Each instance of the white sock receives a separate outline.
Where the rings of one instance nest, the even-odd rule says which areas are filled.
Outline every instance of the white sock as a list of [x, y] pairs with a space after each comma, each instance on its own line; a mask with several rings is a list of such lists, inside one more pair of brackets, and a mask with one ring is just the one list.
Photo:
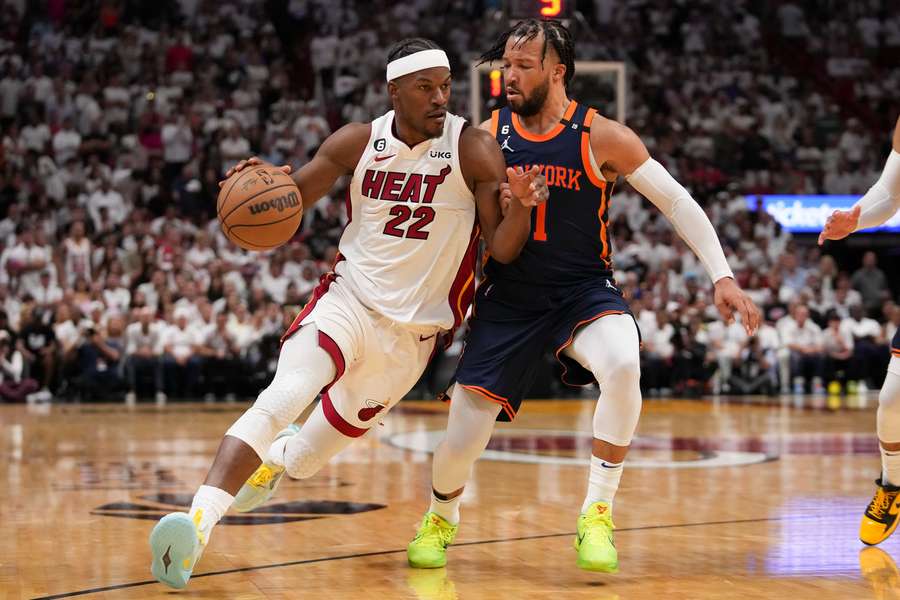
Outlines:
[[197, 511], [202, 511], [200, 520], [199, 529], [203, 538], [204, 544], [208, 544], [212, 529], [226, 513], [234, 501], [234, 497], [222, 489], [202, 484], [194, 496], [189, 514], [193, 520]]
[[585, 513], [591, 504], [600, 501], [608, 503], [611, 511], [613, 502], [623, 470], [623, 463], [611, 463], [592, 455], [591, 460], [588, 490], [582, 507], [581, 512]]
[[879, 446], [881, 455], [882, 465], [882, 485], [886, 484], [894, 486], [900, 485], [900, 451], [889, 451]]
[[453, 498], [448, 500], [443, 500], [436, 497], [432, 490], [431, 501], [429, 511], [437, 514], [453, 525], [457, 525], [460, 520], [460, 514], [459, 509], [462, 493]]

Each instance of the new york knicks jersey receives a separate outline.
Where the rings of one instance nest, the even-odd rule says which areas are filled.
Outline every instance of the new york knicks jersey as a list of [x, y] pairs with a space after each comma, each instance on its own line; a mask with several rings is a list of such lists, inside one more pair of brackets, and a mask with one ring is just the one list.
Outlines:
[[543, 135], [530, 134], [520, 123], [518, 117], [507, 107], [493, 112], [490, 124], [508, 165], [527, 168], [537, 164], [545, 176], [550, 193], [547, 201], [532, 211], [531, 234], [519, 257], [510, 264], [502, 264], [489, 258], [485, 270], [489, 281], [512, 281], [524, 284], [550, 286], [568, 286], [611, 275], [611, 252], [608, 233], [608, 206], [613, 184], [604, 180], [594, 160], [590, 147], [590, 125], [597, 111], [571, 101], [561, 121], [549, 132]]
[[419, 326], [437, 326], [448, 330], [460, 324], [474, 293], [474, 273], [478, 235], [474, 197], [462, 175], [459, 158], [459, 139], [467, 121], [447, 112], [442, 135], [411, 148], [394, 136], [394, 111], [389, 112], [372, 122], [370, 138], [350, 181], [348, 215], [350, 220], [339, 242], [340, 259], [334, 272], [348, 282], [365, 306], [401, 323]]

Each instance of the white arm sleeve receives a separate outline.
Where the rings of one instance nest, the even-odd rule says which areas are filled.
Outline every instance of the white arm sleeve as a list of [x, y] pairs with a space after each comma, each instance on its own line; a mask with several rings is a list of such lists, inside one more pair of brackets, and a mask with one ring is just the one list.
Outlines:
[[672, 224], [679, 235], [700, 260], [713, 282], [733, 275], [713, 226], [704, 212], [685, 188], [674, 179], [661, 164], [651, 157], [625, 179], [640, 193], [646, 197], [661, 211]]
[[880, 177], [868, 191], [856, 204], [861, 207], [859, 222], [856, 231], [881, 225], [891, 218], [900, 208], [900, 154], [896, 150], [892, 150], [887, 160], [883, 171]]

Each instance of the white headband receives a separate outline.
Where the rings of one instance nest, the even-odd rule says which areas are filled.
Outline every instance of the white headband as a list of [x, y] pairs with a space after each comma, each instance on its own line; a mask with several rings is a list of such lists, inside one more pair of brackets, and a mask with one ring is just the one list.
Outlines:
[[417, 52], [413, 54], [393, 60], [387, 64], [386, 73], [386, 78], [388, 82], [408, 74], [424, 69], [436, 67], [445, 67], [450, 69], [449, 60], [445, 52], [439, 49], [430, 49]]

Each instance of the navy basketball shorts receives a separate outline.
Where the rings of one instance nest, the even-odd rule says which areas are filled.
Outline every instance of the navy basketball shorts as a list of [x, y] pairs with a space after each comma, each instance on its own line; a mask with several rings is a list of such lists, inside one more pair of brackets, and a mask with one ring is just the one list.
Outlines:
[[497, 283], [485, 282], [478, 288], [463, 352], [454, 379], [456, 383], [502, 406], [498, 421], [511, 421], [532, 384], [545, 351], [551, 349], [564, 368], [563, 383], [580, 387], [595, 382], [593, 374], [563, 353], [580, 327], [606, 315], [625, 314], [633, 316], [626, 301], [611, 279], [603, 278], [583, 284], [549, 290], [509, 282]]
[[893, 337], [891, 345], [891, 352], [892, 356], [900, 358], [900, 328], [899, 326]]

